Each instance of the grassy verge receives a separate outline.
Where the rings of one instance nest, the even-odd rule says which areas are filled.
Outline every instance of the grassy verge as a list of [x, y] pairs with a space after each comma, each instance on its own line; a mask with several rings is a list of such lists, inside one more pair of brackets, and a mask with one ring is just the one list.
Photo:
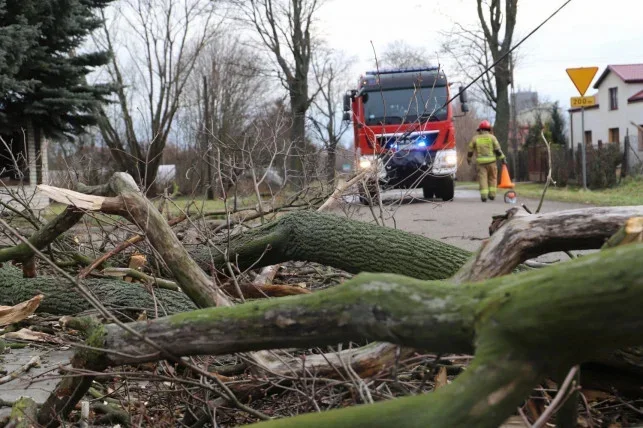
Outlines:
[[[550, 187], [547, 192], [546, 200], [553, 200], [567, 202], [580, 203], [601, 206], [614, 206], [643, 205], [643, 178], [627, 178], [618, 186], [613, 188], [597, 190], [590, 190], [584, 191], [579, 186], [556, 187]], [[537, 199], [541, 196], [544, 185], [540, 183], [516, 183], [516, 190], [519, 196]]]

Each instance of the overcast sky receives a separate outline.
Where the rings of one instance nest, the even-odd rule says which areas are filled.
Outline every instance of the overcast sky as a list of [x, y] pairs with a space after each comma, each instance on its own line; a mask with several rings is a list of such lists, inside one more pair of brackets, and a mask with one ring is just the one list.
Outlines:
[[[564, 70], [570, 67], [598, 66], [600, 72], [609, 64], [643, 63], [643, 0], [573, 0], [561, 12], [530, 38], [519, 49], [519, 61], [515, 75], [516, 88], [531, 89], [539, 92], [541, 100], [559, 101], [562, 108], [569, 108], [569, 97], [579, 95]], [[372, 68], [373, 58], [371, 40], [379, 52], [391, 41], [398, 39], [427, 49], [434, 54], [429, 59], [432, 64], [443, 63], [449, 76], [449, 64], [438, 54], [443, 37], [440, 32], [452, 29], [455, 22], [475, 28], [477, 17], [475, 0], [329, 0], [320, 11], [319, 29], [332, 46], [359, 58], [354, 70], [356, 80], [361, 71]], [[565, 0], [520, 0], [518, 4], [517, 33], [513, 39], [516, 43], [563, 4]]]

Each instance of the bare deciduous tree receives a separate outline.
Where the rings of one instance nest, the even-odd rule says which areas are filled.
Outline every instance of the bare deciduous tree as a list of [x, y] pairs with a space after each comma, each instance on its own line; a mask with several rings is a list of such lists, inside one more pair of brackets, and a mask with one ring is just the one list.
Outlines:
[[379, 65], [383, 67], [400, 68], [405, 68], [423, 66], [427, 66], [430, 62], [429, 60], [430, 56], [428, 50], [424, 47], [411, 45], [403, 40], [395, 40], [387, 45], [378, 58]]
[[[312, 28], [315, 15], [322, 3], [322, 0], [251, 0], [247, 1], [231, 0], [241, 12], [244, 20], [252, 26], [262, 44], [269, 52], [276, 64], [277, 74], [281, 82], [288, 93], [292, 118], [292, 127], [290, 133], [290, 138], [295, 152], [303, 152], [305, 147], [306, 131], [306, 114], [315, 96], [309, 92], [309, 74], [312, 55], [313, 39]], [[301, 170], [301, 161], [295, 155], [290, 162], [290, 168], [294, 170]]]
[[121, 169], [128, 172], [140, 183], [149, 189], [154, 184], [159, 164], [181, 102], [181, 96], [194, 69], [198, 57], [216, 32], [215, 3], [207, 0], [125, 0], [113, 9], [110, 17], [103, 15], [104, 23], [102, 37], [97, 38], [97, 42], [114, 53], [111, 63], [108, 68], [109, 80], [115, 86], [117, 99], [113, 111], [102, 110], [99, 124], [102, 136]]
[[350, 127], [350, 123], [341, 120], [341, 109], [342, 97], [349, 85], [347, 73], [353, 61], [340, 53], [325, 51], [321, 51], [313, 62], [313, 69], [315, 80], [319, 93], [313, 103], [313, 112], [310, 118], [315, 135], [323, 144], [327, 154], [326, 165], [326, 178], [330, 183], [334, 182], [335, 176], [336, 151], [341, 138]]
[[512, 58], [510, 53], [513, 35], [516, 23], [517, 7], [518, 0], [504, 0], [504, 15], [502, 11], [502, 0], [493, 0], [489, 1], [477, 0], [477, 10], [482, 30], [494, 63], [498, 62], [494, 68], [494, 73], [496, 89], [496, 117], [494, 127], [495, 133], [505, 152], [507, 151], [510, 114], [509, 101], [509, 88], [512, 78]]
[[220, 152], [224, 159], [234, 157], [234, 151], [238, 151], [243, 137], [251, 122], [259, 112], [256, 106], [262, 104], [266, 90], [265, 82], [249, 48], [236, 36], [221, 36], [211, 42], [198, 60], [189, 84], [183, 96], [183, 107], [180, 113], [182, 123], [186, 129], [185, 138], [201, 151], [198, 166], [210, 198], [214, 197], [215, 187], [220, 187], [215, 173], [216, 153]]
[[472, 81], [478, 77], [481, 77], [473, 87], [473, 97], [476, 101], [489, 106], [495, 110], [497, 101], [495, 78], [495, 74], [493, 70], [487, 70], [493, 63], [490, 51], [487, 42], [481, 29], [470, 30], [456, 23], [456, 29], [445, 34], [445, 40], [442, 45], [442, 52], [448, 54], [450, 58], [454, 61], [463, 78]]
[[[476, 86], [477, 90], [477, 99], [492, 108], [495, 112], [494, 131], [505, 152], [507, 151], [510, 116], [509, 97], [509, 86], [513, 78], [513, 72], [515, 64], [515, 53], [510, 53], [516, 21], [517, 7], [517, 0], [504, 0], [504, 14], [503, 9], [503, 0], [493, 0], [487, 1], [477, 0], [477, 10], [479, 21], [479, 27], [472, 29], [467, 28], [461, 25], [456, 25], [456, 29], [446, 34], [446, 40], [441, 49], [453, 58], [464, 77], [470, 80], [481, 77]], [[490, 67], [497, 62], [493, 68]]]

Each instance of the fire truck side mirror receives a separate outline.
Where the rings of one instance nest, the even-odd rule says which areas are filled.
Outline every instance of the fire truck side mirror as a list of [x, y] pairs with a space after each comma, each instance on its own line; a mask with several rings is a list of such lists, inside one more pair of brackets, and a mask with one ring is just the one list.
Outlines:
[[468, 104], [468, 96], [466, 91], [467, 90], [460, 86], [459, 90], [460, 94], [459, 93], [459, 98], [461, 105], [461, 109], [463, 113], [466, 113], [470, 111]]
[[351, 98], [350, 94], [344, 94], [343, 103], [343, 111], [345, 114], [349, 112], [351, 107]]
[[344, 112], [343, 115], [342, 120], [347, 122], [350, 121], [350, 113], [348, 112]]

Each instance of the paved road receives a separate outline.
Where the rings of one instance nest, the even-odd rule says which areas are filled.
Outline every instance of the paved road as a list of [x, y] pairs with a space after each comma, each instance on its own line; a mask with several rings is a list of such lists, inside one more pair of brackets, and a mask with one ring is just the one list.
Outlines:
[[[481, 203], [477, 189], [456, 189], [454, 200], [450, 202], [418, 200], [422, 197], [421, 190], [412, 191], [402, 204], [395, 202], [400, 200], [401, 194], [409, 192], [396, 190], [385, 192], [383, 196], [383, 201], [390, 213], [395, 213], [394, 217], [397, 228], [439, 240], [472, 251], [478, 249], [482, 240], [488, 237], [488, 229], [493, 215], [504, 213], [507, 209], [524, 203], [534, 211], [539, 201], [519, 197], [516, 205], [505, 204], [502, 198]], [[545, 201], [542, 212], [549, 212], [577, 208], [587, 207], [587, 205], [549, 201]], [[357, 208], [358, 212], [357, 217], [366, 221], [372, 219], [372, 215], [367, 207], [362, 206]], [[567, 259], [565, 255], [553, 254], [543, 260]], [[390, 227], [394, 227], [393, 219], [389, 219], [386, 224]], [[355, 208], [360, 205], [353, 199], [350, 204]]]

